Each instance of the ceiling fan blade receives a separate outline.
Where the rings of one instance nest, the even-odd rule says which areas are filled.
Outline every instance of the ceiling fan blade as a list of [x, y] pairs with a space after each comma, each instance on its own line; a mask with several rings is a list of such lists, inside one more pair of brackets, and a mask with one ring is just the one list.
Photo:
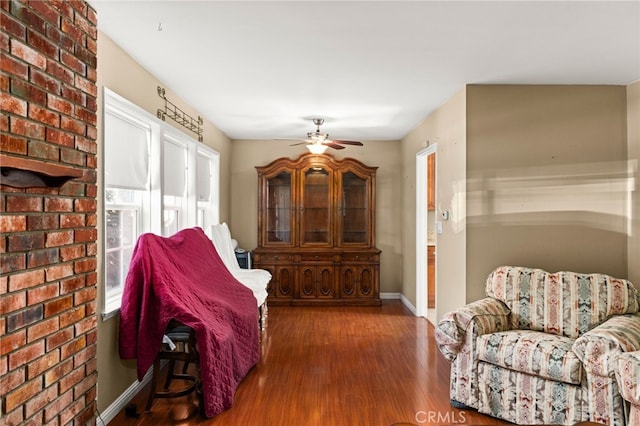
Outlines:
[[331, 142], [339, 144], [348, 145], [363, 146], [363, 143], [358, 141], [342, 140], [334, 140]]
[[309, 142], [305, 142], [307, 141], [303, 142], [301, 142], [288, 145], [291, 146], [297, 146], [302, 145], [309, 144]]
[[325, 142], [322, 144], [332, 148], [337, 149], [345, 149], [345, 147], [335, 143], [331, 142]]

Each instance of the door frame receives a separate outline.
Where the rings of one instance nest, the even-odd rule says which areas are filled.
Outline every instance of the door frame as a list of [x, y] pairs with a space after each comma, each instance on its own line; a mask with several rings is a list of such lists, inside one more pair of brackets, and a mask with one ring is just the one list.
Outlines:
[[[437, 142], [436, 142], [419, 151], [416, 155], [416, 256], [416, 316], [427, 318], [428, 306], [427, 307], [428, 286], [427, 258], [428, 252], [428, 220], [427, 213], [428, 209], [427, 204], [428, 173], [427, 168], [427, 157], [431, 154], [436, 154], [436, 183], [437, 181]], [[435, 198], [437, 201], [437, 185], [433, 185], [436, 189]], [[437, 288], [437, 277], [434, 288]], [[435, 235], [437, 240], [437, 232]]]

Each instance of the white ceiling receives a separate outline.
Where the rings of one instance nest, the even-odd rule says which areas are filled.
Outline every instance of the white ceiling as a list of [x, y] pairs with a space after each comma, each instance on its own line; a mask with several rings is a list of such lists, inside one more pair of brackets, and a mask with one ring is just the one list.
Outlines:
[[611, 2], [437, 1], [257, 1], [133, 1], [89, 0], [98, 12], [98, 27], [154, 75], [232, 139], [300, 138], [315, 127], [308, 118], [318, 116], [327, 118], [322, 129], [336, 139], [382, 140], [401, 139], [430, 113], [466, 84], [627, 84], [640, 79], [640, 1]]

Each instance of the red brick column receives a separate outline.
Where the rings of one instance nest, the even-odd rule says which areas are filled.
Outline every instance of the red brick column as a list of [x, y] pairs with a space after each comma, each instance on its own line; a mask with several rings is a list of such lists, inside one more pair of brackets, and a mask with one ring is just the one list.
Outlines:
[[97, 15], [86, 1], [44, 1], [0, 0], [0, 72], [0, 147], [3, 155], [31, 158], [71, 167], [82, 172], [82, 177], [70, 181], [58, 188], [32, 188], [22, 189], [0, 184], [0, 310], [0, 393], [3, 424], [70, 424], [82, 425], [95, 423], [96, 375], [96, 259], [97, 243], [96, 214], [97, 200], [96, 172], [97, 100], [96, 72], [97, 50]]

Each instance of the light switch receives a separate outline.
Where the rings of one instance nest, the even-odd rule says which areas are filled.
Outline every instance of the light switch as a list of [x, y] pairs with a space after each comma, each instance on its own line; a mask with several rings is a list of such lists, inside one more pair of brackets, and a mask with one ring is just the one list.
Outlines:
[[442, 234], [443, 232], [443, 225], [441, 221], [436, 221], [436, 230], [438, 234]]

